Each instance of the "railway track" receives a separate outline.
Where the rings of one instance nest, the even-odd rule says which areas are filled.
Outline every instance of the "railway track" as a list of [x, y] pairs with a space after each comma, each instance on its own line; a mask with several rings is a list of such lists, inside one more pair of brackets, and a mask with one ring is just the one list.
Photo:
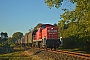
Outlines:
[[[61, 58], [63, 56], [65, 56], [64, 60], [69, 60], [67, 59], [76, 60], [90, 60], [90, 54], [86, 54], [78, 52], [72, 52], [65, 50], [58, 50], [54, 51], [54, 50], [47, 49], [47, 50], [47, 51], [52, 52], [59, 54], [60, 54]], [[46, 49], [45, 49], [37, 48], [35, 49], [46, 50]]]
[[86, 60], [90, 60], [90, 54], [87, 54], [75, 52], [65, 51], [61, 50], [63, 51], [57, 50], [59, 51], [52, 51], [50, 52], [54, 52], [65, 55], [70, 56], [73, 58], [83, 59]]

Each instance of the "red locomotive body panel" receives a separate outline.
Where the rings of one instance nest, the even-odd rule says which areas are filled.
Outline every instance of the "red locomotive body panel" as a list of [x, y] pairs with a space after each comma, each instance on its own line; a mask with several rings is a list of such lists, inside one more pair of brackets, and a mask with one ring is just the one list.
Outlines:
[[46, 32], [48, 32], [47, 36], [48, 34], [48, 39], [58, 39], [58, 28], [54, 27], [49, 28], [47, 29], [48, 31]]
[[58, 28], [54, 27], [48, 27], [42, 30], [42, 39], [45, 35], [46, 37], [46, 39], [58, 39]]
[[45, 35], [47, 40], [48, 37], [47, 28], [46, 28], [42, 30], [42, 38], [43, 40]]
[[42, 29], [40, 27], [36, 33], [36, 40], [42, 39]]
[[37, 40], [45, 38], [43, 37], [46, 36], [46, 39], [58, 39], [58, 28], [53, 26], [54, 25], [48, 24], [43, 24], [43, 25], [39, 27], [38, 31], [36, 33], [36, 40]]

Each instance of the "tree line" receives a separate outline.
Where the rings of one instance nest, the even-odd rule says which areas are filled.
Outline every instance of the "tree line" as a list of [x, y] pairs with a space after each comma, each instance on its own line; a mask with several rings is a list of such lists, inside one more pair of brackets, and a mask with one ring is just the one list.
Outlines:
[[2, 51], [0, 51], [0, 53], [6, 53], [14, 50], [12, 49], [16, 46], [15, 41], [19, 39], [23, 36], [23, 33], [19, 32], [17, 32], [13, 33], [12, 37], [8, 37], [8, 33], [4, 32], [6, 33], [1, 32], [0, 35], [1, 35], [0, 40], [0, 50], [4, 50]]
[[[89, 51], [90, 49], [90, 0], [66, 0], [69, 1], [73, 4], [74, 2], [76, 5], [74, 10], [65, 9], [61, 9], [65, 11], [64, 12], [62, 15], [60, 15], [61, 20], [60, 18], [60, 21], [58, 22], [59, 36], [61, 35], [63, 38], [63, 47], [66, 48], [76, 48], [76, 47], [80, 49], [87, 50]], [[50, 8], [54, 7], [58, 8], [62, 6], [62, 2], [66, 1], [64, 0], [45, 0], [45, 2]]]

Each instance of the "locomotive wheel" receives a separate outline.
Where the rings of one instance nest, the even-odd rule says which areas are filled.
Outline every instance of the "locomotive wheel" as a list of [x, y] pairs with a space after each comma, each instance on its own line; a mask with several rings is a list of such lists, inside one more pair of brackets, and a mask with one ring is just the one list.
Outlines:
[[54, 46], [54, 50], [56, 50], [56, 46]]
[[55, 52], [56, 51], [56, 47], [54, 47]]

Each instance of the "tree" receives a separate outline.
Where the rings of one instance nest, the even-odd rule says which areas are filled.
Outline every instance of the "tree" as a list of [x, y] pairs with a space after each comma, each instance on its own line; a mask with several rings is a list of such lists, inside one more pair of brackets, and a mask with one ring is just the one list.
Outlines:
[[59, 37], [62, 36], [63, 31], [64, 29], [64, 25], [65, 21], [64, 20], [60, 20], [62, 21], [59, 21], [58, 25], [58, 29]]
[[45, 2], [48, 6], [49, 8], [54, 7], [59, 8], [62, 4], [63, 0], [45, 0]]
[[5, 32], [6, 33], [1, 32], [1, 38], [4, 39], [2, 38], [7, 38], [8, 36], [9, 35]]
[[12, 36], [12, 39], [15, 41], [19, 39], [23, 36], [23, 33], [19, 32], [15, 32]]
[[[76, 7], [74, 11], [70, 11], [68, 17], [68, 18], [72, 19], [70, 18], [75, 18], [71, 20], [78, 20], [80, 22], [84, 21], [82, 22], [87, 23], [89, 23], [90, 19], [89, 20], [90, 14], [90, 0], [66, 0], [69, 1], [72, 3], [76, 3]], [[59, 8], [62, 4], [62, 2], [67, 1], [65, 0], [45, 0], [45, 2], [50, 8], [53, 7]], [[64, 14], [68, 15], [66, 13], [66, 12]], [[66, 10], [65, 8], [64, 10]]]
[[13, 42], [13, 40], [10, 36], [8, 39], [8, 44], [12, 44]]
[[56, 27], [58, 26], [56, 23], [52, 24]]
[[34, 30], [38, 30], [36, 29], [42, 25], [42, 23], [38, 23], [34, 28]]
[[5, 46], [7, 43], [8, 37], [7, 39], [8, 35], [5, 31], [5, 33], [1, 32], [0, 43], [1, 46]]
[[[79, 46], [78, 44], [79, 48], [88, 49], [90, 49], [90, 44], [89, 46], [90, 42], [90, 0], [67, 0], [70, 1], [72, 3], [76, 3], [76, 6], [74, 10], [70, 11], [67, 9], [63, 9], [64, 11], [65, 12], [61, 15], [60, 16], [61, 19], [64, 19], [58, 22], [58, 27], [61, 34], [62, 31], [62, 36], [65, 38], [69, 38], [75, 40], [75, 39], [79, 40], [77, 41], [79, 44]], [[64, 0], [45, 0], [45, 2], [50, 8], [53, 7], [59, 8], [61, 6], [62, 2], [66, 1]], [[64, 23], [67, 23], [68, 27], [67, 29], [63, 29]], [[64, 21], [63, 25], [62, 22], [62, 21]]]

